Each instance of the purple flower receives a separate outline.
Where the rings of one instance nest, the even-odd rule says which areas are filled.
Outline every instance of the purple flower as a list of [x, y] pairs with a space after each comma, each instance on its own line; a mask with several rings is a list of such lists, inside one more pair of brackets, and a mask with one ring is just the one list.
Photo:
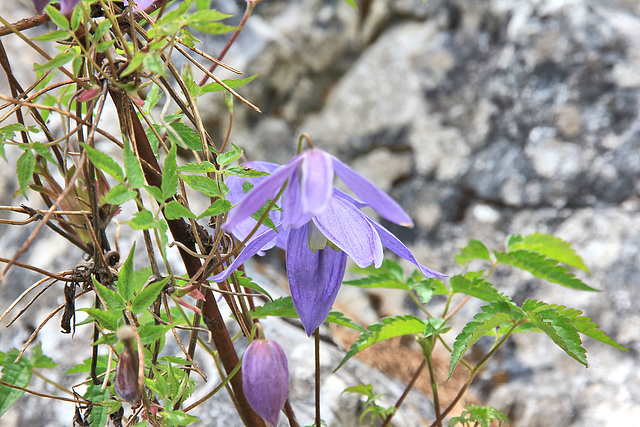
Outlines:
[[131, 327], [125, 326], [118, 331], [118, 336], [124, 344], [124, 349], [121, 353], [117, 364], [114, 382], [116, 392], [121, 399], [132, 404], [138, 403], [141, 397], [141, 393], [139, 383], [139, 365], [138, 352], [133, 348], [134, 333]]
[[[74, 9], [80, 0], [59, 0], [60, 6], [60, 12], [62, 15], [66, 15]], [[51, 0], [33, 0], [34, 7], [37, 13], [42, 14], [46, 6]]]
[[[412, 226], [411, 218], [389, 196], [377, 188], [369, 181], [332, 156], [318, 149], [312, 149], [302, 153], [283, 166], [261, 163], [257, 167], [273, 174], [255, 181], [256, 185], [246, 194], [238, 192], [239, 185], [229, 179], [229, 196], [232, 201], [241, 200], [231, 212], [224, 227], [238, 237], [238, 230], [245, 230], [247, 234], [257, 223], [250, 217], [270, 199], [276, 197], [283, 185], [287, 184], [279, 201], [282, 211], [277, 231], [265, 227], [252, 237], [241, 252], [226, 270], [211, 278], [214, 282], [224, 280], [240, 265], [257, 253], [277, 244], [286, 250], [287, 273], [294, 306], [308, 335], [321, 325], [330, 311], [344, 276], [347, 254], [360, 268], [372, 265], [379, 268], [383, 260], [383, 246], [416, 265], [427, 278], [445, 276], [420, 264], [403, 243], [385, 228], [360, 211], [362, 206], [370, 206], [389, 221]], [[357, 200], [333, 187], [334, 171], [363, 202]]]
[[[157, 0], [132, 0], [136, 3], [137, 7], [133, 10], [135, 11], [144, 10], [146, 9], [153, 4]], [[129, 5], [129, 1], [128, 0], [124, 0], [124, 4], [125, 6]]]
[[276, 426], [281, 411], [287, 398], [289, 387], [289, 376], [287, 359], [281, 346], [275, 341], [263, 339], [256, 339], [250, 343], [245, 352], [243, 357], [242, 376], [243, 390], [248, 402], [253, 409], [272, 426]]

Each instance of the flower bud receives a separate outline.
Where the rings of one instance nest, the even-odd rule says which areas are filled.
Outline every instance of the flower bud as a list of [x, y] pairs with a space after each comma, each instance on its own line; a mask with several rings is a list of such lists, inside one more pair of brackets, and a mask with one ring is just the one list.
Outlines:
[[263, 339], [256, 339], [250, 343], [245, 352], [243, 359], [243, 390], [248, 402], [253, 409], [272, 426], [276, 426], [280, 412], [287, 398], [289, 387], [289, 376], [287, 359], [281, 346], [274, 341]]
[[141, 397], [140, 387], [138, 379], [139, 365], [138, 352], [133, 348], [134, 333], [131, 327], [125, 326], [118, 331], [118, 336], [125, 346], [119, 358], [116, 369], [115, 382], [115, 388], [116, 392], [121, 399], [132, 404], [137, 404]]

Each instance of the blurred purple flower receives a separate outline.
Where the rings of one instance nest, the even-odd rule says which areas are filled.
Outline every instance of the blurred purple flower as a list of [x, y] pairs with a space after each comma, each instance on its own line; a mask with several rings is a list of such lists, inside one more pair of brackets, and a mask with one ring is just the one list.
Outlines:
[[248, 402], [253, 409], [272, 426], [276, 426], [281, 411], [287, 398], [289, 387], [289, 378], [288, 365], [285, 353], [279, 344], [275, 341], [263, 339], [256, 339], [248, 345], [243, 357], [242, 376], [243, 390]]
[[138, 354], [133, 345], [134, 335], [133, 329], [129, 326], [125, 326], [118, 331], [118, 337], [124, 344], [124, 348], [119, 357], [116, 369], [116, 373], [114, 381], [116, 392], [121, 399], [132, 404], [136, 404], [140, 401], [141, 395], [139, 380], [139, 363]]
[[[416, 265], [426, 278], [446, 276], [420, 264], [403, 243], [385, 228], [360, 211], [362, 206], [370, 206], [384, 217], [395, 223], [412, 225], [411, 219], [388, 195], [334, 157], [318, 149], [312, 149], [302, 153], [283, 166], [261, 163], [257, 167], [273, 174], [255, 181], [256, 185], [245, 195], [233, 178], [229, 180], [229, 197], [232, 203], [241, 200], [231, 212], [224, 227], [238, 238], [244, 238], [256, 223], [251, 216], [271, 198], [276, 197], [282, 186], [288, 183], [280, 199], [282, 210], [279, 223], [274, 220], [279, 232], [264, 226], [247, 242], [245, 247], [228, 268], [210, 279], [217, 282], [226, 279], [236, 268], [258, 252], [271, 248], [276, 244], [286, 250], [287, 273], [294, 306], [308, 335], [321, 325], [330, 311], [344, 276], [347, 254], [360, 267], [381, 266], [383, 259], [383, 246]], [[337, 175], [365, 202], [360, 201], [332, 187], [334, 167]], [[241, 237], [235, 234], [242, 229]]]
[[[59, 0], [60, 6], [60, 14], [65, 15], [72, 11], [81, 0]], [[33, 0], [34, 7], [37, 13], [42, 14], [46, 6], [51, 0]]]
[[[153, 4], [156, 0], [134, 0], [137, 6], [133, 11], [144, 10], [146, 9]], [[129, 1], [128, 0], [124, 0], [124, 4], [125, 6], [129, 5]]]

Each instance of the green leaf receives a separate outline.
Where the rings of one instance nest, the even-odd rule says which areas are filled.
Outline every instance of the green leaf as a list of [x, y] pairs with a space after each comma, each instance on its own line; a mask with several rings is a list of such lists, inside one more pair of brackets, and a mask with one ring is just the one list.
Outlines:
[[151, 212], [146, 210], [144, 210], [136, 213], [132, 219], [122, 223], [128, 225], [134, 229], [140, 229], [140, 230], [157, 228], [161, 226], [162, 220], [156, 220]]
[[149, 111], [159, 102], [162, 97], [162, 93], [161, 93], [157, 84], [153, 83], [150, 90], [146, 96], [145, 101], [145, 110]]
[[243, 150], [238, 147], [232, 143], [233, 147], [233, 151], [222, 153], [217, 156], [216, 160], [219, 165], [224, 166], [238, 159], [243, 155]]
[[451, 427], [460, 424], [467, 426], [488, 427], [492, 425], [492, 421], [498, 421], [498, 427], [502, 426], [502, 422], [509, 422], [508, 418], [505, 414], [494, 408], [486, 406], [487, 407], [481, 407], [473, 405], [464, 406], [465, 409], [460, 416], [451, 418], [449, 425]]
[[93, 308], [83, 308], [78, 311], [84, 311], [88, 313], [90, 317], [97, 321], [101, 328], [112, 331], [117, 331], [118, 327], [118, 322], [121, 317], [121, 313], [114, 311], [106, 311], [101, 309]]
[[273, 303], [273, 299], [269, 293], [257, 284], [249, 277], [245, 276], [243, 272], [235, 271], [236, 277], [240, 286], [248, 288], [259, 292], [268, 298]]
[[366, 329], [361, 326], [350, 319], [344, 316], [343, 313], [332, 311], [327, 315], [326, 321], [350, 328], [358, 331], [362, 333], [366, 333]]
[[16, 164], [17, 174], [18, 179], [21, 193], [26, 197], [26, 190], [32, 177], [36, 162], [36, 159], [31, 150], [26, 149], [18, 159]]
[[[355, 0], [346, 0], [344, 1], [355, 9], [358, 10], [359, 8]], [[427, 0], [422, 0], [425, 1]]]
[[372, 265], [365, 268], [355, 267], [349, 270], [354, 273], [368, 275], [361, 279], [344, 281], [343, 284], [365, 288], [384, 288], [395, 289], [410, 290], [411, 286], [407, 282], [400, 264], [386, 258], [380, 268], [376, 268]]
[[188, 126], [180, 122], [174, 122], [169, 125], [169, 129], [167, 129], [167, 134], [170, 140], [176, 143], [181, 147], [190, 149], [196, 151], [202, 151], [202, 146], [199, 134]]
[[449, 377], [450, 378], [456, 366], [460, 359], [470, 347], [482, 337], [491, 333], [498, 327], [509, 322], [515, 324], [521, 321], [524, 316], [523, 312], [513, 304], [508, 303], [504, 301], [497, 301], [482, 307], [482, 312], [475, 315], [473, 320], [466, 324], [456, 338], [451, 355], [451, 359]]
[[216, 22], [200, 21], [202, 22], [192, 22], [191, 27], [203, 33], [212, 34], [220, 34], [229, 33], [237, 30], [242, 27], [232, 26]]
[[128, 141], [125, 141], [123, 153], [124, 157], [124, 165], [128, 183], [131, 188], [136, 189], [141, 188], [145, 183], [143, 171], [140, 162], [130, 148]]
[[235, 175], [233, 176], [252, 178], [257, 177], [268, 176], [270, 173], [260, 171], [243, 166], [235, 165], [237, 166], [231, 166], [226, 168], [222, 170], [222, 173], [229, 175]]
[[416, 293], [420, 299], [421, 303], [425, 305], [428, 304], [435, 293], [434, 289], [429, 282], [425, 280], [418, 283], [412, 286], [412, 288]]
[[163, 62], [159, 52], [153, 52], [146, 55], [143, 59], [143, 65], [150, 71], [155, 74], [159, 74], [164, 75], [165, 73], [165, 63]]
[[[70, 374], [90, 372], [92, 363], [92, 358], [87, 358], [80, 364], [76, 365], [65, 372], [65, 374]], [[99, 355], [97, 359], [97, 366], [98, 368], [97, 373], [99, 374], [105, 372], [107, 367], [108, 359], [108, 355]]]
[[111, 22], [107, 19], [105, 19], [98, 25], [94, 33], [94, 41], [99, 41], [102, 36], [108, 32], [111, 26]]
[[54, 57], [50, 60], [44, 64], [34, 64], [34, 69], [35, 71], [51, 69], [61, 67], [69, 62], [75, 58], [77, 54], [70, 52], [62, 52]]
[[454, 258], [459, 265], [464, 266], [470, 261], [476, 259], [491, 260], [489, 251], [483, 243], [478, 240], [473, 239], [469, 241], [468, 245], [462, 249], [460, 253], [455, 255]]
[[432, 321], [440, 321], [440, 319], [432, 318], [425, 320], [409, 315], [382, 319], [382, 323], [378, 324], [370, 325], [367, 332], [361, 333], [356, 341], [339, 364], [335, 370], [337, 370], [352, 357], [358, 353], [376, 343], [390, 338], [407, 335], [418, 334], [423, 334]]
[[[17, 386], [25, 388], [29, 385], [33, 367], [26, 357], [22, 357], [19, 361], [15, 361], [19, 353], [17, 349], [11, 349], [5, 356], [2, 362], [2, 381]], [[6, 412], [25, 391], [12, 388], [4, 385], [0, 385], [0, 416]]]
[[[229, 88], [234, 89], [244, 85], [250, 82], [254, 79], [260, 75], [256, 74], [250, 77], [242, 79], [228, 80], [223, 80], [223, 83], [229, 87]], [[215, 82], [204, 85], [201, 89], [201, 93], [206, 93], [218, 91], [226, 90], [226, 88], [216, 82]]]
[[118, 294], [114, 291], [105, 287], [105, 286], [101, 284], [92, 276], [94, 288], [100, 297], [106, 304], [109, 311], [119, 311], [125, 308], [126, 303], [122, 296]]
[[58, 41], [67, 39], [70, 37], [68, 32], [63, 30], [55, 30], [48, 33], [32, 38], [32, 40], [39, 41]]
[[578, 331], [569, 318], [560, 314], [557, 308], [550, 307], [543, 310], [526, 313], [533, 324], [545, 333], [550, 338], [567, 354], [583, 365], [588, 367], [586, 356], [586, 351], [583, 347]]
[[454, 292], [466, 294], [487, 302], [500, 301], [510, 301], [509, 297], [497, 291], [497, 289], [490, 283], [484, 280], [480, 277], [473, 277], [473, 274], [468, 274], [467, 277], [458, 275], [451, 277], [450, 282], [452, 291]]
[[49, 150], [49, 148], [41, 143], [37, 142], [35, 142], [31, 147], [35, 152], [46, 159], [50, 162], [54, 164], [58, 164], [54, 158]]
[[55, 8], [51, 5], [47, 5], [45, 8], [46, 14], [50, 17], [51, 21], [59, 27], [65, 29], [69, 30], [70, 29], [68, 20], [65, 16], [61, 14], [59, 10]]
[[53, 361], [50, 357], [44, 355], [42, 351], [42, 342], [38, 342], [33, 348], [32, 353], [30, 360], [31, 364], [34, 368], [45, 369], [55, 368], [58, 364]]
[[135, 191], [129, 190], [127, 186], [123, 184], [118, 184], [110, 190], [108, 194], [105, 197], [104, 202], [115, 205], [119, 205], [131, 200], [135, 199], [137, 195]]
[[124, 175], [120, 166], [112, 157], [95, 149], [84, 143], [80, 142], [79, 144], [85, 149], [90, 161], [98, 168], [111, 176], [119, 182], [124, 183]]
[[72, 13], [70, 22], [72, 31], [77, 31], [82, 20], [82, 8], [80, 7], [75, 7]]
[[[110, 407], [94, 405], [89, 416], [89, 422], [92, 427], [102, 427], [106, 425], [109, 418], [108, 411]], [[91, 402], [100, 403], [110, 398], [110, 391], [108, 387], [104, 391], [100, 391], [101, 384], [95, 385], [93, 384], [89, 384], [86, 392], [83, 397]]]
[[92, 344], [93, 346], [104, 345], [115, 345], [117, 344], [119, 340], [116, 333], [114, 332], [110, 332], [112, 333], [106, 333]]
[[164, 202], [164, 200], [162, 196], [162, 192], [158, 187], [145, 185], [143, 187], [160, 204]]
[[194, 214], [188, 209], [181, 204], [176, 201], [171, 201], [165, 205], [164, 214], [167, 220], [171, 220], [183, 218], [196, 218], [195, 214]]
[[165, 159], [163, 169], [161, 187], [162, 195], [165, 200], [170, 198], [176, 194], [178, 188], [179, 182], [177, 171], [176, 158], [177, 146], [173, 145], [170, 149]]
[[206, 209], [203, 213], [198, 216], [198, 220], [205, 217], [214, 217], [220, 215], [229, 211], [232, 206], [230, 202], [224, 199], [216, 199], [210, 207]]
[[[205, 176], [197, 175], [181, 175], [181, 177], [189, 186], [195, 190], [204, 194], [211, 197], [221, 197], [223, 196], [215, 180]], [[177, 174], [176, 177], [177, 180]]]
[[256, 307], [249, 313], [253, 319], [261, 319], [270, 316], [293, 318], [299, 318], [293, 305], [291, 297], [283, 297], [270, 302], [265, 303], [263, 306]]
[[136, 314], [140, 313], [146, 310], [156, 299], [163, 289], [170, 277], [166, 277], [161, 280], [150, 284], [145, 288], [134, 298], [131, 309]]
[[516, 267], [529, 272], [536, 277], [573, 289], [587, 291], [599, 291], [585, 284], [569, 272], [568, 268], [558, 265], [558, 261], [547, 258], [543, 255], [533, 252], [522, 250], [516, 250], [506, 253], [494, 251], [494, 253], [498, 262]]
[[142, 345], [148, 345], [153, 343], [159, 339], [165, 336], [166, 332], [171, 329], [171, 325], [156, 325], [153, 324], [141, 326], [138, 330], [142, 343]]
[[535, 233], [524, 237], [514, 235], [509, 237], [507, 245], [507, 252], [510, 252], [523, 249], [529, 251], [538, 253], [548, 258], [554, 259], [561, 263], [574, 267], [589, 273], [589, 270], [584, 263], [581, 257], [577, 255], [571, 244], [555, 236], [541, 233]]
[[195, 173], [200, 173], [217, 172], [217, 169], [211, 162], [205, 161], [204, 162], [194, 163], [189, 163], [179, 167], [177, 169], [178, 172]]
[[121, 73], [121, 77], [124, 77], [136, 71], [143, 63], [146, 57], [146, 52], [138, 51], [133, 57], [129, 63], [126, 69]]
[[125, 301], [130, 302], [134, 295], [133, 268], [133, 264], [135, 249], [135, 241], [129, 253], [127, 258], [123, 264], [118, 274], [118, 279], [116, 283], [117, 289], [119, 294], [123, 297]]

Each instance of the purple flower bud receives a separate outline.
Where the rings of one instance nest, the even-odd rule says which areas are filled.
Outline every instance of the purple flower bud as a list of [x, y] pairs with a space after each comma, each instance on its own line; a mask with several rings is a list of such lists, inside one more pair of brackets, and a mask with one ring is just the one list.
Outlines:
[[272, 426], [276, 426], [278, 418], [287, 398], [289, 387], [289, 376], [287, 359], [281, 346], [275, 341], [263, 339], [256, 339], [250, 343], [244, 354], [242, 371], [243, 389], [248, 402], [253, 409]]
[[133, 347], [134, 332], [131, 327], [123, 327], [117, 332], [120, 339], [126, 345], [121, 354], [116, 367], [115, 386], [116, 392], [121, 399], [132, 404], [138, 403], [141, 397], [139, 382], [139, 361], [137, 352]]

